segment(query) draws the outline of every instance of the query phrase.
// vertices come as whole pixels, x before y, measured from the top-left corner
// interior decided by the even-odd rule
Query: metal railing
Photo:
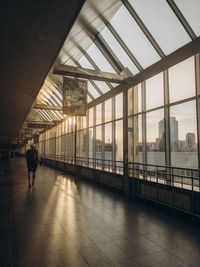
[[[74,164],[90,168],[97,169],[105,171],[123,175],[123,161],[117,161],[105,159],[105,160],[102,159],[81,157],[77,157],[61,155],[46,155],[45,153],[45,158],[62,162],[71,163],[69,164]],[[41,157],[43,157],[42,154]]]
[[[128,162],[128,176],[131,178],[136,178],[141,180],[153,182],[159,184],[163,184],[173,187],[171,188],[177,187],[179,188],[191,190],[196,192],[200,192],[200,169],[194,169],[175,167],[158,165],[138,163],[134,162]],[[123,161],[119,161],[104,159],[91,158],[83,157],[79,157],[60,155],[45,155],[44,157],[49,159],[67,163],[74,164],[90,168],[97,169],[117,174],[123,175],[124,169]]]
[[[165,166],[149,164],[145,164],[132,162],[129,162],[128,165],[129,173],[129,177],[137,178],[142,180],[154,182],[160,184],[164,184],[168,185],[172,187],[177,187],[194,191],[200,192],[200,170],[198,169],[181,168],[177,167]]]

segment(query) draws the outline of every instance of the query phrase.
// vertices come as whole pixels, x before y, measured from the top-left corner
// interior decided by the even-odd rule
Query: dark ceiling
[[[83,0],[42,0],[21,0],[7,1],[3,0],[0,4],[0,83],[0,143],[9,143],[14,141],[39,91],[67,36],[84,2]]]

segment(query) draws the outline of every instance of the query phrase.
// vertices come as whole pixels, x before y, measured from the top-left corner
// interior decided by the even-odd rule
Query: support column
[[[169,101],[169,83],[168,74],[168,70],[166,70],[163,72],[164,90],[164,122],[165,140],[165,164],[166,166],[170,166],[171,164],[170,143],[170,120]],[[167,177],[166,175],[166,182],[169,186],[172,183],[170,175],[169,174]],[[168,168],[166,168],[166,173],[170,173],[170,169]]]
[[[128,194],[129,192],[129,184],[128,167],[128,92],[127,89],[124,93],[123,91],[123,173],[124,171],[123,178],[123,189],[125,194]]]
[[[196,101],[197,117],[197,140],[198,158],[198,168],[200,169],[200,136],[200,53],[199,53],[195,55],[195,72],[196,90]],[[198,185],[200,189],[200,180],[198,184]],[[198,176],[200,177],[200,171]]]

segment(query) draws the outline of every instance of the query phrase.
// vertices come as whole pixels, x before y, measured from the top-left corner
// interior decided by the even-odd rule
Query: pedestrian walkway
[[[25,158],[14,158],[9,164],[1,166],[0,175],[0,266],[47,267],[57,266],[76,267],[84,267],[88,266],[109,267],[115,266],[126,267],[136,267],[140,266],[151,267],[177,267],[200,266],[200,230],[198,225],[167,215],[141,203],[126,199],[119,193],[64,173],[45,166],[38,167],[35,185],[29,190]]]

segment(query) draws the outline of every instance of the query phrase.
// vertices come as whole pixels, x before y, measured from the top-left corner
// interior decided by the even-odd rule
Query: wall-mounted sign
[[[53,124],[49,124],[39,123],[28,123],[28,128],[43,128],[47,129],[53,126]]]
[[[85,80],[75,79],[71,78],[63,77],[63,113],[68,115],[71,116],[85,116],[86,114],[86,108],[87,98],[86,100],[87,94],[87,81]]]

